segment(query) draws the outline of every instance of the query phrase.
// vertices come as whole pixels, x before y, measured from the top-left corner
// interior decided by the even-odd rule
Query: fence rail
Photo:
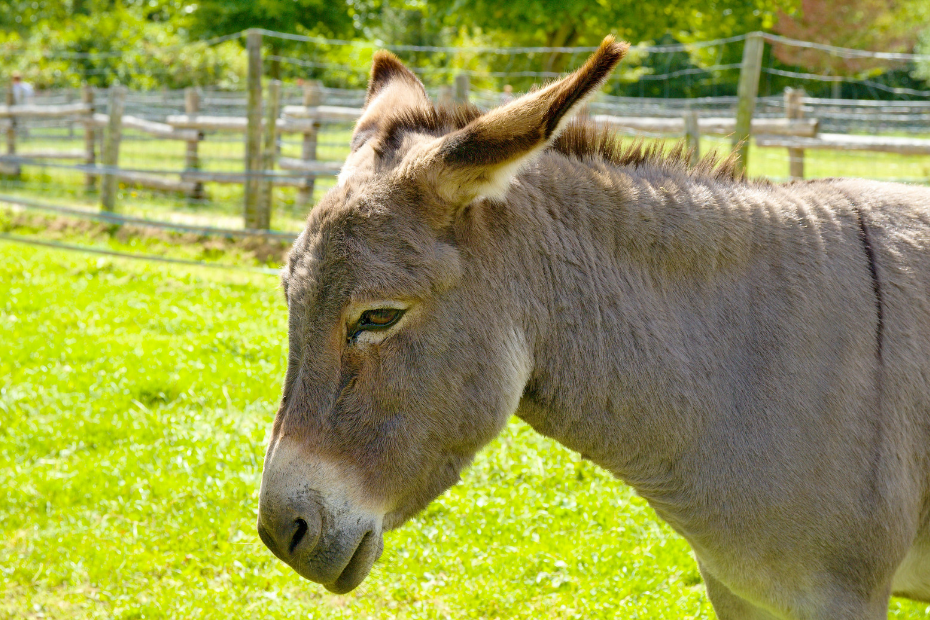
[[[5,135],[6,151],[0,157],[0,174],[16,178],[24,168],[83,175],[85,190],[100,190],[103,209],[119,210],[116,184],[179,194],[196,203],[219,187],[241,187],[243,225],[248,228],[270,228],[272,188],[296,188],[296,205],[309,204],[320,177],[331,183],[348,148],[349,127],[361,116],[365,91],[330,88],[312,80],[297,88],[264,79],[261,38],[274,33],[248,32],[249,90],[230,92],[207,88],[152,92],[126,92],[121,89],[62,90],[40,94],[27,104],[14,104],[11,90],[0,108],[0,134]],[[746,47],[742,68],[747,83],[740,96],[706,97],[687,99],[601,96],[589,104],[587,112],[593,120],[627,134],[652,138],[683,138],[699,153],[702,139],[726,139],[757,148],[786,151],[790,178],[805,177],[805,152],[830,150],[839,153],[889,153],[903,156],[930,155],[930,98],[890,101],[813,98],[798,89],[788,89],[783,96],[758,97],[751,83],[765,78],[759,67],[760,49],[772,37],[751,35],[725,43],[744,41]],[[487,109],[510,99],[513,94],[470,89],[470,73],[464,70],[448,84],[426,89],[431,98],[444,105],[467,100]]]

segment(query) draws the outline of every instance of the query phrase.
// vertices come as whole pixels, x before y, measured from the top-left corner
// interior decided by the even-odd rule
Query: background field
[[[147,190],[123,185],[119,193],[119,213],[144,218],[232,228],[242,228],[243,187],[239,185],[207,183],[205,200],[192,201],[180,194]],[[808,178],[851,176],[891,181],[902,180],[921,183],[930,182],[930,156],[824,150],[810,150],[805,157]],[[95,211],[99,209],[99,194],[83,190],[83,174],[67,168],[24,166],[21,178],[0,177],[0,195],[37,200],[44,203]],[[159,169],[176,167],[183,158],[184,143],[148,140],[130,133],[121,166],[130,169]],[[200,144],[206,170],[220,172],[240,172],[245,149],[241,137],[215,137]],[[301,230],[310,206],[297,204],[297,190],[292,187],[275,187],[271,226],[275,230],[296,232]],[[750,154],[748,175],[782,181],[789,179],[789,163],[786,149],[753,147]],[[320,135],[319,158],[331,162],[344,161],[349,151],[350,127],[326,125]],[[64,131],[34,132],[20,142],[24,150],[54,149]],[[702,153],[715,152],[724,155],[730,153],[731,145],[727,138],[705,136],[701,142]],[[335,183],[335,176],[319,176],[315,182],[314,202],[318,201]],[[617,138],[627,144],[639,139],[647,143],[662,142],[667,150],[680,140],[676,138],[640,138],[622,135]],[[284,140],[281,146],[284,157],[299,157],[299,140]],[[930,134],[912,134],[925,139]]]
[[[400,530],[386,535],[386,553],[359,590],[337,597],[301,579],[260,545],[254,527],[265,433],[273,415],[284,370],[286,312],[275,277],[95,257],[0,242],[0,486],[0,618],[30,618],[713,618],[689,549],[627,487],[516,421],[481,454],[461,482]],[[115,249],[151,251],[155,241],[67,234],[65,240]],[[926,618],[930,607],[895,600],[892,618]],[[13,226],[7,214],[0,229],[29,235],[29,229]],[[187,246],[174,249],[177,256],[192,257]],[[171,254],[171,246],[160,240],[159,252]]]

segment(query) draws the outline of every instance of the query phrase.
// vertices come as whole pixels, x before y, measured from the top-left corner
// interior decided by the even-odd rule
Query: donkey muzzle
[[[383,512],[364,508],[358,496],[358,485],[349,484],[347,475],[336,466],[306,458],[293,442],[277,441],[270,446],[266,457],[259,500],[258,533],[264,544],[278,557],[306,579],[320,583],[333,592],[341,594],[352,590],[362,582],[383,550],[382,524]]]

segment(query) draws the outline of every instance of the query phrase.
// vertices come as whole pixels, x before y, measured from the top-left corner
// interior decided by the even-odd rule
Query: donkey
[[[282,273],[289,313],[289,355],[281,402],[270,434],[260,490],[258,528],[263,543],[301,575],[339,594],[359,586],[383,550],[382,532],[399,526],[459,479],[460,472],[513,414],[630,484],[692,546],[712,604],[721,619],[885,619],[891,594],[930,601],[930,189],[840,178],[780,185],[741,178],[727,160],[689,165],[681,147],[669,155],[637,144],[623,148],[609,132],[569,118],[602,84],[628,48],[608,37],[578,72],[484,114],[470,107],[434,108],[417,78],[388,52],[375,54],[364,112],[354,130],[350,154],[335,186],[311,213]]]

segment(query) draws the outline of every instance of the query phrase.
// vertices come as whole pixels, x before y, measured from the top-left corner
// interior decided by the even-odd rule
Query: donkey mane
[[[640,138],[624,142],[619,133],[588,118],[580,117],[572,120],[547,149],[578,160],[599,159],[618,167],[633,168],[654,168],[688,174],[692,177],[717,180],[747,181],[738,168],[735,155],[720,156],[715,150],[707,153],[694,165],[690,164],[691,152],[682,139],[666,152],[661,142],[647,144]],[[407,108],[397,112],[386,119],[382,133],[382,147],[398,148],[405,132],[426,133],[437,137],[461,129],[482,115],[482,111],[471,103],[453,105],[435,105]]]
[[[658,141],[647,145],[641,137],[625,143],[617,131],[582,117],[570,123],[554,142],[551,148],[557,152],[576,159],[599,158],[618,167],[651,167],[669,171],[685,172],[695,177],[710,178],[716,180],[744,181],[745,178],[739,170],[735,155],[720,156],[715,150],[707,153],[694,165],[690,165],[691,153],[684,140],[677,141],[669,151],[665,151],[663,143]]]

